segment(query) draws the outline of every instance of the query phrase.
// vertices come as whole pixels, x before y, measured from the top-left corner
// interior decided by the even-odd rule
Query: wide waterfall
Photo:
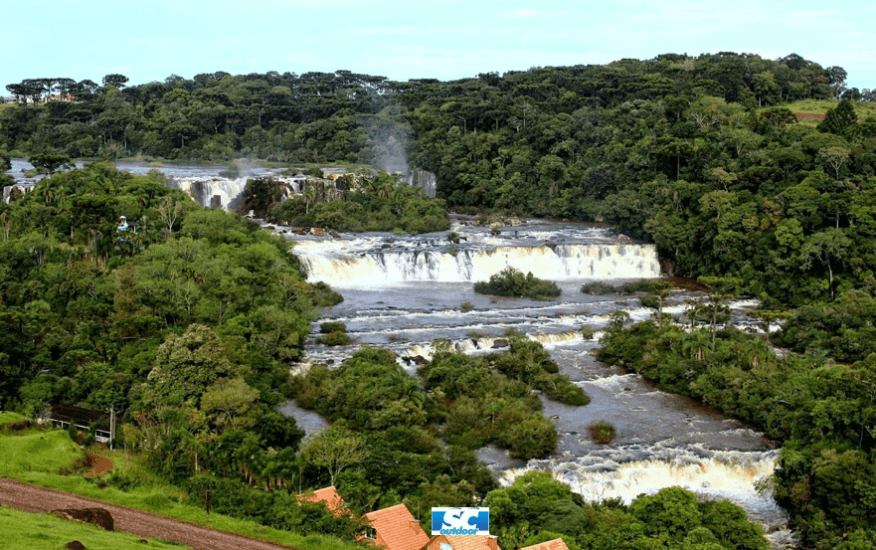
[[[459,244],[453,244],[443,235],[404,237],[381,235],[330,240],[303,239],[295,246],[295,252],[307,267],[309,281],[323,280],[340,287],[372,287],[415,282],[466,283],[485,280],[509,266],[541,278],[561,282],[598,279],[653,278],[661,274],[655,245],[620,243],[604,229],[579,227],[549,229],[542,227],[513,228],[494,236],[484,228],[464,226],[458,228]]]

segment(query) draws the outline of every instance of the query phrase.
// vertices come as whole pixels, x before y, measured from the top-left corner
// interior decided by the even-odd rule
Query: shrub
[[[322,336],[317,339],[317,343],[329,346],[337,346],[349,344],[352,340],[345,332],[335,331],[336,332],[331,332]]]
[[[346,333],[346,326],[343,322],[337,321],[330,322],[326,322],[321,324],[320,329],[321,334],[327,334],[335,332],[339,332]]]
[[[554,374],[540,377],[537,379],[535,384],[536,388],[544,392],[547,397],[553,400],[567,405],[576,406],[583,406],[589,404],[590,399],[585,391],[570,381],[567,376]]]
[[[469,301],[464,301],[460,306],[461,310],[465,312],[472,311],[470,310],[474,309],[474,305]]]
[[[614,440],[615,434],[615,427],[610,423],[606,421],[597,421],[589,426],[589,431],[592,439],[596,442],[602,444],[607,444]]]
[[[594,295],[604,295],[618,292],[618,289],[611,285],[600,281],[597,281],[585,284],[581,288],[582,293]]]
[[[583,338],[588,340],[593,338],[593,336],[595,332],[593,328],[589,326],[584,326],[579,329],[579,331],[582,335]]]
[[[632,294],[639,292],[651,291],[652,287],[651,288],[652,282],[646,279],[641,279],[633,281],[622,284],[619,291],[623,294]]]
[[[512,457],[525,460],[536,458],[544,458],[555,450],[558,438],[556,429],[551,421],[535,413],[522,423],[515,426],[512,431],[510,451]]]
[[[531,272],[525,274],[512,267],[507,267],[499,273],[491,276],[488,282],[479,281],[474,284],[475,293],[514,297],[528,297],[541,300],[548,300],[556,298],[561,294],[561,290],[555,283],[534,277]]]

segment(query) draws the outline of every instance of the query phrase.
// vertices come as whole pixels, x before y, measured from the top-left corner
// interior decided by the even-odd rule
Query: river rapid
[[[785,512],[756,486],[771,475],[778,452],[777,445],[758,432],[686,398],[662,392],[640,376],[596,361],[592,354],[612,313],[623,309],[635,320],[649,319],[653,310],[641,306],[638,297],[614,295],[593,296],[580,293],[582,283],[598,280],[616,284],[625,280],[660,277],[658,258],[654,245],[633,244],[604,228],[530,220],[520,226],[502,228],[497,236],[461,217],[454,219],[452,229],[460,238],[458,245],[449,241],[450,231],[410,237],[381,233],[344,235],[340,238],[295,236],[294,251],[307,267],[309,282],[324,281],[343,294],[344,302],[323,312],[324,316],[313,327],[327,321],[344,321],[355,344],[329,348],[311,341],[306,348],[307,363],[338,365],[362,344],[388,347],[399,355],[399,361],[412,376],[420,360],[430,358],[434,339],[449,339],[458,351],[473,354],[488,353],[503,346],[502,336],[513,328],[542,343],[565,374],[589,394],[592,403],[582,407],[566,406],[543,397],[544,415],[553,418],[560,435],[557,453],[545,460],[515,461],[503,450],[488,446],[477,453],[504,486],[529,470],[546,470],[591,502],[616,497],[628,503],[641,493],[652,494],[667,486],[681,486],[706,499],[727,499],[743,507],[751,519],[762,524],[774,549],[793,546]],[[509,265],[559,283],[563,296],[552,302],[486,296],[473,293],[472,282],[485,279]],[[587,427],[599,419],[613,423],[617,431],[615,440],[606,446],[593,443]],[[327,425],[324,419],[289,404],[284,408],[305,430],[316,431]],[[734,324],[755,331],[743,312],[758,305],[754,299],[732,302]],[[679,290],[670,297],[664,311],[680,317],[693,293]],[[577,329],[587,325],[596,331],[593,339],[585,339]]]

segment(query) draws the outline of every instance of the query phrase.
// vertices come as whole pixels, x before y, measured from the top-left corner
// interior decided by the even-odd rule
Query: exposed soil
[[[108,458],[94,454],[89,453],[88,458],[89,467],[87,475],[100,476],[110,471],[114,468],[113,462]]]
[[[188,545],[197,550],[274,550],[291,548],[279,544],[255,540],[238,535],[211,529],[141,511],[132,510],[124,507],[104,503],[62,492],[41,488],[11,480],[0,479],[0,504],[32,513],[42,513],[61,508],[103,508],[110,512],[114,521],[115,530],[127,531],[136,535],[175,541]]]
[[[823,114],[807,113],[796,113],[796,117],[800,119],[805,119],[824,120],[827,116]]]

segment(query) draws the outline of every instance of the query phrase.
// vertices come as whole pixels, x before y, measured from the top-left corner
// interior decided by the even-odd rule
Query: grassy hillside
[[[829,109],[835,108],[839,102],[834,100],[825,100],[805,99],[782,105],[794,113],[807,113],[812,114],[825,115]],[[860,121],[864,121],[867,117],[876,117],[876,104],[864,102],[851,102]],[[816,119],[798,119],[798,123],[816,126],[820,121]]]
[[[182,549],[191,547],[174,542],[157,539],[148,539],[122,531],[109,532],[92,525],[61,519],[47,514],[30,514],[0,505],[0,531],[3,535],[0,545],[0,550],[10,549],[51,550],[62,548],[70,541],[77,540],[90,550],[140,550],[145,547],[161,549]],[[148,541],[145,545],[140,541]]]
[[[124,452],[99,448],[90,453],[111,461],[115,466],[112,472],[99,477],[81,465],[85,457],[85,450],[71,441],[64,430],[30,430],[18,433],[3,433],[3,425],[23,419],[20,415],[12,413],[0,413],[0,476],[131,508],[159,514],[163,516],[245,536],[311,550],[354,549],[359,546],[332,537],[320,535],[303,535],[265,527],[252,522],[233,518],[214,513],[207,517],[203,508],[182,503],[186,495],[185,491],[158,479],[139,464],[137,457]],[[59,548],[54,538],[47,546],[38,546],[23,538],[28,542],[3,546],[4,541],[0,541],[0,550],[7,548]],[[121,545],[103,544],[94,548],[127,548]],[[2,513],[8,509],[0,509],[0,532],[5,532]],[[71,475],[60,474],[64,470],[78,472]],[[84,539],[78,539],[88,548],[93,548]],[[32,536],[43,528],[35,525]]]

